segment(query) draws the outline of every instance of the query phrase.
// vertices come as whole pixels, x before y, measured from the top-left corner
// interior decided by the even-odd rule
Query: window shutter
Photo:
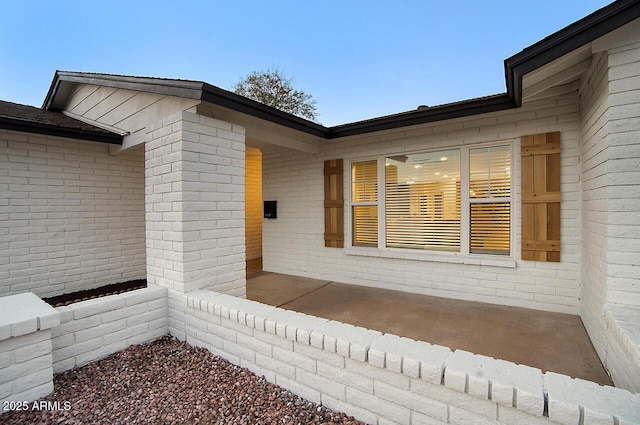
[[[522,204],[522,260],[560,262],[560,132],[543,134],[523,136],[521,140]]]
[[[324,162],[324,182],[325,196],[324,200],[325,228],[324,236],[325,242],[325,247],[343,248],[344,244],[344,208],[343,185],[343,159],[329,160]]]

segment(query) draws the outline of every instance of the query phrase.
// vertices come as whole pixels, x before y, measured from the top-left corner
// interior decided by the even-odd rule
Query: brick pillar
[[[149,283],[164,286],[182,293],[204,288],[241,297],[246,295],[244,219],[244,182],[245,134],[244,128],[233,124],[188,112],[181,112],[164,119],[148,132],[145,150],[147,279]]]

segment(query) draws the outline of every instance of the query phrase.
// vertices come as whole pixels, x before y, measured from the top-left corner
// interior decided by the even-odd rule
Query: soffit
[[[230,108],[225,107],[209,102],[203,101],[198,106],[196,110],[198,114],[215,118],[242,126],[245,130],[246,141],[248,145],[262,149],[271,146],[283,147],[305,152],[315,154],[320,152],[320,143],[324,138],[302,131],[285,126]]]
[[[560,95],[578,90],[580,78],[590,67],[592,58],[591,43],[589,43],[573,51],[558,58],[523,76],[522,91],[522,98],[524,102]]]

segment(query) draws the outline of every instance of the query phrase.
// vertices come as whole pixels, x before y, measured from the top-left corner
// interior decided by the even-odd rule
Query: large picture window
[[[385,159],[385,191],[386,246],[396,248],[410,248],[436,250],[459,251],[460,241],[460,155],[459,150],[449,150],[436,152],[389,157]]]
[[[382,249],[407,249],[479,254],[510,255],[511,246],[511,144],[502,144],[473,148],[463,147],[459,148],[382,157],[376,160],[351,162],[351,202],[352,246],[375,247]]]

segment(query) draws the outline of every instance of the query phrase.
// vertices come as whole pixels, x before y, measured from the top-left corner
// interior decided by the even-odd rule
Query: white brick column
[[[607,187],[608,191],[607,208],[607,240],[605,249],[607,281],[607,302],[640,308],[640,277],[637,272],[640,261],[640,247],[637,240],[640,235],[640,224],[638,220],[640,205],[639,161],[640,157],[640,78],[640,41],[608,51],[608,70],[609,85],[607,119],[605,126],[606,152],[608,159]]]
[[[149,283],[164,286],[179,292],[185,292],[205,288],[232,295],[244,297],[246,293],[244,211],[245,132],[243,127],[188,112],[181,112],[164,119],[148,132],[145,150],[147,279]]]

